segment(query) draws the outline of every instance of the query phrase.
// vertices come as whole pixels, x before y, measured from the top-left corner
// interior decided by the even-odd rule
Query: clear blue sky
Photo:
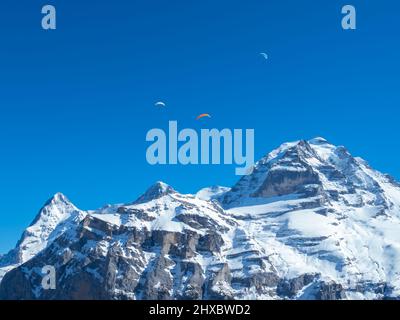
[[[128,202],[133,200],[156,180],[163,180],[182,192],[193,192],[202,187],[215,184],[232,185],[237,179],[231,166],[175,166],[151,167],[145,161],[146,131],[155,127],[166,128],[168,120],[178,120],[180,127],[255,128],[257,159],[283,142],[322,136],[336,144],[345,145],[353,154],[367,159],[372,166],[399,179],[400,140],[398,131],[400,99],[399,86],[400,63],[399,58],[400,4],[393,0],[308,1],[262,0],[254,1],[232,0],[168,0],[103,1],[95,0],[42,1],[32,0],[1,0],[0,20],[0,253],[11,248],[47,198],[60,190],[82,209],[94,209],[106,203]],[[357,31],[341,30],[341,7],[349,2],[357,8]],[[41,6],[48,3],[57,7],[57,31],[41,30]],[[153,106],[157,100],[166,101],[167,107],[161,111]],[[194,120],[199,113],[212,113],[212,119]],[[270,60],[264,61],[259,52],[267,52]]]

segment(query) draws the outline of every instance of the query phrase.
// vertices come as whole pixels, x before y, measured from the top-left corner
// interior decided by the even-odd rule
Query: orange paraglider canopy
[[[211,115],[206,113],[202,113],[204,114],[199,114],[201,115],[197,116],[196,120],[198,120],[202,118],[207,117],[211,118]]]

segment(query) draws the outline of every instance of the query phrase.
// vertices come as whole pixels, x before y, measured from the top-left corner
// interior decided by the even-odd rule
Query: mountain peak
[[[65,195],[63,193],[59,192],[58,192],[52,197],[55,199],[67,199]]]
[[[324,137],[316,137],[310,140],[299,140],[282,144],[256,163],[253,174],[242,178],[224,197],[223,202],[227,206],[236,205],[241,201],[247,198],[260,197],[264,198],[294,194],[305,196],[318,193],[323,184],[319,177],[325,174],[318,172],[321,166],[325,171],[328,167],[334,171],[337,163],[331,163],[336,159],[339,148],[331,144]]]
[[[172,187],[161,181],[158,181],[155,183],[147,189],[147,191],[136,200],[135,203],[140,203],[147,202],[152,200],[157,199],[165,195],[174,193],[176,192]]]
[[[30,226],[35,225],[38,221],[44,217],[52,215],[63,216],[65,212],[70,212],[78,210],[72,202],[62,193],[58,192],[47,201],[41,209],[34,220]]]
[[[158,181],[152,185],[147,191],[148,192],[154,192],[157,194],[163,194],[168,193],[175,192],[175,191],[172,187],[165,183],[161,181]]]
[[[67,230],[69,225],[73,225],[84,217],[85,213],[72,204],[64,194],[60,193],[57,193],[47,201],[39,211],[35,218],[22,235],[15,248],[8,253],[4,258],[8,262],[11,264],[20,264],[27,261],[39,252],[66,230]]]
[[[46,206],[52,204],[65,204],[69,205],[72,204],[70,200],[62,193],[60,192],[58,192],[52,196],[45,204],[44,206]]]

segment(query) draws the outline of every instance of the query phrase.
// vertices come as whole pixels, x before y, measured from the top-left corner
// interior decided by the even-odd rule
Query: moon
[[[164,103],[165,102],[159,101],[155,103],[155,106],[158,107],[164,107],[167,105]]]
[[[261,52],[260,55],[261,55],[266,59],[264,60],[268,60],[269,57],[267,56],[269,55],[263,52]]]

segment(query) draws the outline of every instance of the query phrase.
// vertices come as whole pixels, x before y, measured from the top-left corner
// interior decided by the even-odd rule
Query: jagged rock
[[[268,197],[279,196],[296,193],[304,193],[313,195],[317,194],[318,186],[312,193],[309,186],[308,192],[305,186],[312,185],[318,185],[319,182],[317,173],[314,172],[311,167],[305,167],[307,168],[302,168],[297,171],[287,171],[283,168],[282,170],[274,170],[269,172],[266,179],[263,184],[260,188],[254,195],[256,197]]]
[[[292,298],[301,290],[306,286],[313,282],[317,277],[317,275],[313,274],[304,274],[295,278],[289,279],[282,279],[279,283],[277,289],[277,294],[280,296],[285,297]]]
[[[333,282],[328,283],[324,282],[320,283],[320,287],[316,297],[319,300],[339,300],[345,298],[345,293],[343,288],[341,284],[337,284]]]
[[[176,275],[179,280],[179,282],[182,281],[181,285],[182,289],[182,293],[178,297],[179,299],[190,300],[198,300],[202,299],[203,295],[204,275],[204,271],[198,263],[188,262],[184,262],[182,261],[180,265],[180,274]],[[179,276],[181,275],[187,278],[187,280],[183,281],[183,277]]]
[[[257,273],[251,274],[243,278],[237,278],[232,280],[235,284],[239,284],[244,287],[249,288],[253,288],[259,293],[264,293],[270,291],[271,288],[276,288],[279,282],[280,278],[276,273],[272,272]]]
[[[175,190],[171,187],[162,182],[158,181],[160,182],[157,182],[152,186],[141,196],[135,201],[135,204],[138,204],[147,202],[152,200],[157,199],[165,195],[175,193]]]
[[[224,263],[219,265],[214,266],[213,269],[209,270],[210,275],[206,284],[205,289],[205,298],[215,300],[230,300],[234,298],[233,290],[231,286],[231,282],[232,278],[228,264]]]
[[[216,253],[220,252],[220,250],[224,242],[220,234],[216,233],[217,232],[212,232],[200,237],[197,246],[197,250],[201,252],[202,251]]]

